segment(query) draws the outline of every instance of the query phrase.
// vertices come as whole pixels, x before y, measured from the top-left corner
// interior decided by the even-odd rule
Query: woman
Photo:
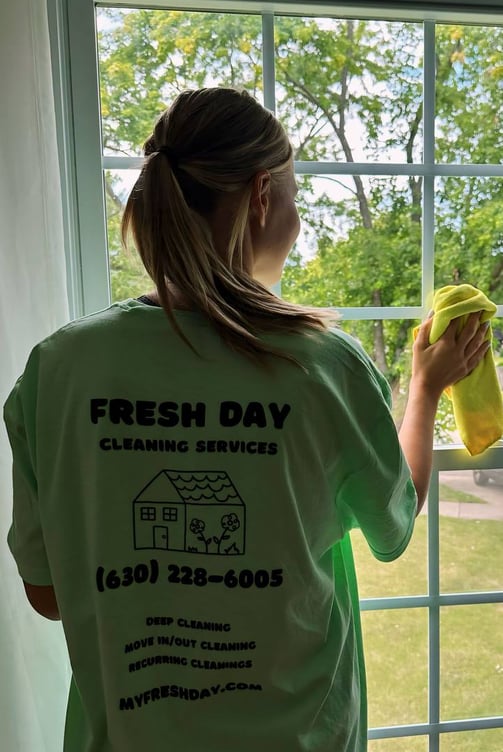
[[[358,344],[340,330],[330,329],[324,313],[284,302],[271,292],[299,230],[291,146],[280,123],[247,94],[226,88],[183,92],[160,117],[145,147],[145,164],[127,203],[122,225],[125,241],[131,233],[155,290],[69,324],[37,346],[6,405],[6,418],[14,455],[14,517],[8,540],[32,605],[47,618],[62,618],[73,670],[65,736],[65,752],[124,752],[178,750],[186,752],[360,752],[366,748],[365,684],[357,590],[348,530],[359,526],[378,560],[393,560],[406,548],[429,485],[435,410],[442,390],[474,369],[488,348],[476,315],[456,340],[455,323],[435,345],[428,345],[429,321],[422,325],[415,344],[408,405],[399,438],[390,415],[390,388]]]

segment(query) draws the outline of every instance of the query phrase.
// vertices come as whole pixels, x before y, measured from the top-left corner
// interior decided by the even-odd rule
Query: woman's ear
[[[270,173],[266,170],[258,172],[254,177],[252,184],[252,191],[250,201],[250,209],[252,214],[256,219],[260,227],[264,228],[266,221],[267,214],[269,210],[270,202],[271,178]]]

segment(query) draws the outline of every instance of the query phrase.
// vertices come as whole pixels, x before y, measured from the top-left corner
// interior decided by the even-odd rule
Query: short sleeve
[[[400,446],[398,435],[391,413],[391,394],[389,386],[381,373],[377,370],[363,350],[356,346],[355,352],[358,362],[353,365],[351,388],[347,398],[354,402],[350,411],[354,418],[351,428],[351,451],[353,458],[351,469],[338,490],[336,501],[348,523],[347,527],[360,527],[374,556],[381,561],[392,561],[402,554],[409,542],[413,531],[417,507],[417,497],[408,466]]]
[[[25,582],[35,585],[51,585],[52,583],[42,530],[38,500],[35,454],[35,440],[34,435],[36,390],[30,386],[35,357],[31,357],[24,375],[19,379],[4,405],[4,417],[13,457],[13,517],[7,540],[12,554],[17,564],[19,573]]]

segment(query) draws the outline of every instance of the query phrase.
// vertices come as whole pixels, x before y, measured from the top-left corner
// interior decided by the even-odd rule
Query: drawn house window
[[[156,508],[151,506],[147,507],[146,506],[141,508],[141,520],[150,521],[154,521],[156,518]]]
[[[176,508],[172,507],[167,507],[163,509],[163,521],[177,521],[178,517],[178,511]]]

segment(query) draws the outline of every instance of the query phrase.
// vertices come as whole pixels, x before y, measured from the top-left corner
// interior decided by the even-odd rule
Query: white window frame
[[[138,158],[103,156],[100,131],[95,14],[95,0],[47,0],[48,4],[64,209],[70,310],[74,316],[83,315],[108,306],[110,299],[104,197],[104,169],[139,169],[142,160]],[[472,176],[503,177],[503,165],[454,165],[434,163],[434,55],[436,22],[455,22],[503,24],[503,0],[459,10],[466,2],[411,2],[310,2],[299,0],[278,2],[235,0],[149,0],[148,7],[193,10],[259,13],[262,17],[264,86],[264,104],[273,111],[275,107],[275,83],[273,35],[275,14],[326,15],[420,21],[424,23],[424,162],[413,164],[352,163],[349,171],[347,163],[296,162],[295,168],[298,174],[421,175],[423,180],[422,306],[341,308],[345,319],[423,318],[427,310],[427,301],[433,289],[434,179],[441,176]],[[385,598],[366,598],[361,600],[361,611],[419,608],[428,608],[428,721],[424,723],[369,729],[369,740],[426,735],[430,752],[438,752],[441,734],[448,732],[503,728],[503,716],[447,721],[440,721],[440,608],[446,606],[503,603],[503,591],[440,594],[439,581],[438,472],[448,470],[503,467],[503,446],[496,446],[477,458],[470,458],[462,447],[436,448],[428,505],[428,586],[426,595]],[[141,7],[142,3],[123,0],[119,3],[101,3],[105,5]],[[499,305],[496,316],[503,316],[503,305]]]

